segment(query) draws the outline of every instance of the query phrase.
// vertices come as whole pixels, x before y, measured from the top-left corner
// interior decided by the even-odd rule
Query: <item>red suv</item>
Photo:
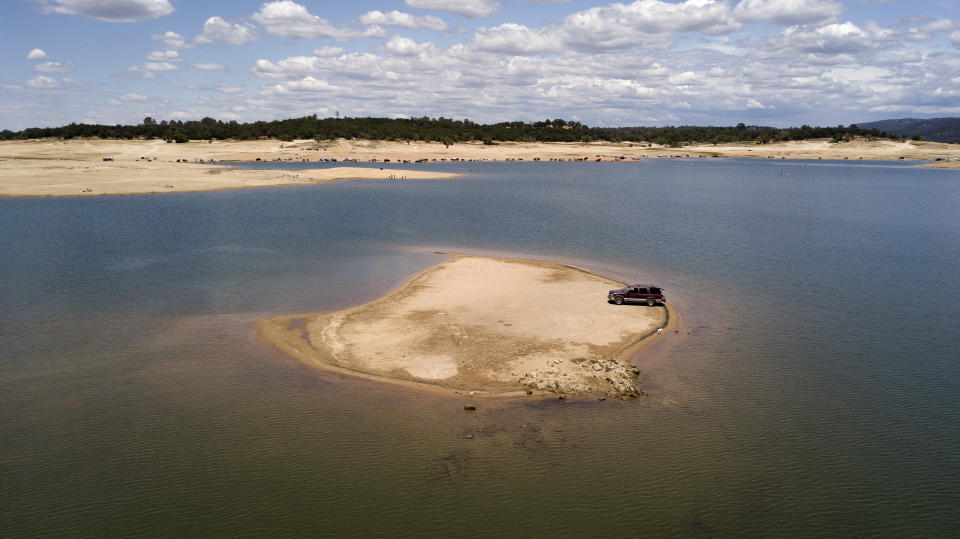
[[[626,302],[644,303],[649,306],[653,306],[666,301],[661,288],[647,284],[632,284],[616,290],[610,290],[608,293],[608,302],[612,302],[618,305],[622,305]]]

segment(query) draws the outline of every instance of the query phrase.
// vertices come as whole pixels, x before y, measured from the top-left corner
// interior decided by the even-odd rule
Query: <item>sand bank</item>
[[[835,143],[825,139],[758,144],[753,143],[701,144],[671,147],[642,143],[541,143],[503,142],[489,146],[478,142],[447,145],[434,142],[395,142],[360,140],[343,140],[320,142],[309,140],[286,142],[274,140],[240,141],[192,141],[186,144],[175,144],[157,140],[119,140],[77,139],[71,140],[42,139],[23,141],[0,141],[0,159],[59,159],[99,163],[103,157],[112,157],[117,163],[129,163],[147,156],[163,162],[180,160],[192,161],[213,159],[220,161],[309,161],[356,159],[362,162],[394,163],[422,159],[430,161],[532,161],[537,160],[626,161],[684,156],[808,159],[897,160],[902,157],[907,160],[933,161],[939,158],[943,164],[960,158],[960,145],[921,141],[858,140]]]
[[[926,161],[932,162],[928,166],[954,168],[960,166],[960,145],[931,142],[915,141],[897,142],[886,140],[869,141],[862,140],[834,143],[827,140],[807,140],[759,145],[750,143],[722,144],[715,145],[708,144],[685,146],[664,151],[670,155],[686,155],[695,156],[779,159],[870,160],[893,160]]]
[[[629,398],[643,393],[637,385],[638,370],[627,362],[643,339],[668,338],[655,331],[667,325],[669,313],[665,306],[615,306],[606,302],[607,291],[623,283],[560,264],[538,261],[452,255],[451,259],[414,276],[388,295],[366,304],[343,310],[258,320],[258,336],[309,365],[386,381],[459,393],[475,392],[482,395],[596,395]]]
[[[692,145],[673,148],[637,143],[501,143],[492,146],[479,143],[460,143],[447,146],[440,143],[342,140],[319,143],[311,140],[290,142],[270,140],[246,141],[195,141],[185,144],[173,144],[158,140],[107,140],[91,139],[69,140],[44,139],[0,142],[0,196],[125,194],[208,190],[332,181],[351,178],[380,179],[397,178],[418,179],[447,178],[457,175],[419,170],[388,170],[392,164],[425,160],[431,162],[512,161],[610,161],[638,163],[648,159],[679,157],[743,157],[777,159],[917,160],[930,162],[929,166],[960,168],[960,145],[926,142],[860,141],[833,143],[826,141],[803,141],[761,145],[749,144]],[[236,170],[218,165],[207,165],[211,160],[218,162],[282,161],[286,162],[355,161],[379,164],[377,169],[345,167],[325,170]]]
[[[458,177],[457,173],[392,169],[387,166],[373,168],[345,166],[321,169],[287,170],[243,170],[209,162],[222,162],[228,159],[254,161],[262,154],[261,160],[274,160],[280,154],[279,143],[271,143],[276,152],[268,151],[267,145],[261,143],[167,144],[161,141],[67,141],[44,140],[0,142],[0,196],[51,196],[110,195],[185,192],[310,183],[323,183],[346,179],[440,179]]]

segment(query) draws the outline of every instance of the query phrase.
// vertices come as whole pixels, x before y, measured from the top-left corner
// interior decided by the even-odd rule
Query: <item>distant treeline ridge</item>
[[[0,131],[0,140],[30,139],[51,137],[66,139],[89,137],[112,139],[161,139],[173,142],[186,142],[190,140],[253,140],[265,138],[289,141],[296,139],[334,140],[339,138],[396,141],[421,141],[446,143],[481,141],[487,144],[502,142],[589,142],[597,141],[651,143],[676,147],[684,143],[771,142],[828,138],[838,142],[858,137],[898,139],[903,137],[875,129],[862,129],[855,125],[830,127],[813,127],[809,126],[778,128],[740,124],[726,127],[702,126],[636,127],[589,127],[578,122],[559,119],[531,122],[507,122],[485,125],[466,120],[427,117],[404,119],[374,118],[370,117],[318,118],[312,115],[300,118],[245,123],[219,121],[208,117],[198,121],[159,121],[147,116],[139,125],[105,125],[72,123],[62,127],[30,128],[17,132],[6,130]]]
[[[924,140],[956,144],[960,144],[960,118],[954,117],[945,117],[943,118],[929,118],[923,119],[909,118],[882,120],[860,125],[865,128],[873,128],[911,138],[920,137]]]

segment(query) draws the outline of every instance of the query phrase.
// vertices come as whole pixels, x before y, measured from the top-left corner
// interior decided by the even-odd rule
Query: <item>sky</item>
[[[729,125],[830,126],[892,118],[960,116],[960,0],[642,0],[618,2],[599,0],[253,0],[3,0],[3,52],[0,56],[0,129],[59,126],[71,123],[138,124],[147,116],[160,120],[215,119],[245,121],[270,120],[304,116],[447,117],[485,123],[563,119],[593,126]]]

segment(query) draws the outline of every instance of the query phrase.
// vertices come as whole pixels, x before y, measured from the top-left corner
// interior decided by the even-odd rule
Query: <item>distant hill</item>
[[[875,128],[883,132],[902,135],[909,138],[919,136],[926,140],[941,142],[956,143],[960,140],[960,118],[941,118],[927,119],[905,118],[903,119],[892,119],[858,124],[859,128],[866,129]]]

